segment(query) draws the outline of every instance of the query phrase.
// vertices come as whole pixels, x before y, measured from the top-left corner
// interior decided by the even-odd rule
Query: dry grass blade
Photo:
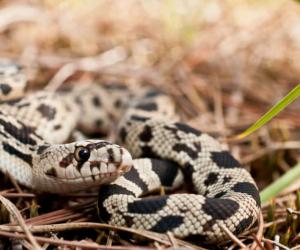
[[[263,237],[264,225],[264,221],[262,212],[260,211],[258,218],[259,218],[258,224],[258,228],[257,232],[255,236],[255,240],[250,248],[250,250],[254,250],[258,247],[262,249],[264,248],[262,247],[260,242]]]
[[[5,207],[13,218],[15,218],[18,222],[20,226],[22,232],[24,232],[27,238],[30,242],[32,245],[34,249],[39,250],[39,249],[42,250],[42,249],[37,242],[35,238],[30,231],[27,226],[22,216],[19,211],[15,206],[13,203],[12,203],[7,199],[1,195],[0,196],[0,200]]]
[[[262,242],[267,242],[273,244],[273,245],[281,248],[285,250],[289,250],[291,249],[287,247],[282,244],[279,243],[279,242],[268,239],[262,238]]]
[[[23,5],[17,6],[18,5],[9,7],[0,10],[0,32],[4,31],[8,26],[14,23],[21,22],[35,22],[41,18],[45,13],[43,13],[40,9],[24,5],[22,6]]]
[[[58,89],[63,82],[77,71],[79,70],[84,71],[98,73],[102,69],[106,67],[110,66],[122,61],[126,58],[126,51],[121,47],[116,47],[97,56],[93,57],[80,58],[61,67],[59,70],[49,82],[45,89],[48,90],[54,90]]]
[[[131,247],[125,246],[127,247],[121,246],[110,246],[100,245],[96,243],[92,242],[84,242],[72,241],[56,239],[52,239],[44,237],[36,236],[35,237],[36,241],[40,242],[41,243],[48,243],[52,245],[61,246],[59,247],[65,246],[78,248],[85,249],[93,249],[114,250],[126,250],[124,249],[133,250],[139,250],[137,249],[146,250],[152,249],[154,248],[146,247]],[[7,237],[19,239],[26,239],[26,235],[22,234],[17,234],[6,232],[4,232],[0,231],[0,235]],[[41,248],[34,248],[34,250],[39,249],[43,249]]]
[[[241,242],[238,238],[223,225],[220,225],[220,226],[225,233],[229,236],[232,241],[236,243],[239,247],[243,249],[247,249],[247,246]]]
[[[39,225],[30,225],[30,231],[34,233],[60,232],[71,230],[75,230],[88,228],[99,229],[105,229],[117,231],[122,231],[138,235],[148,239],[153,240],[162,244],[167,245],[172,245],[168,236],[166,235],[156,233],[148,231],[143,230],[139,230],[125,227],[121,227],[113,226],[106,224],[86,222],[78,223],[69,223],[61,224]],[[8,225],[0,225],[0,231],[13,232],[22,232],[22,228],[20,226]],[[200,247],[184,241],[176,239],[176,243],[181,246],[183,246],[192,249],[204,250],[205,249]]]

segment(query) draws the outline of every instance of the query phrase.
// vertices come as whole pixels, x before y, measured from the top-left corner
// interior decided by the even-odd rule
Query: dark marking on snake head
[[[223,184],[229,183],[232,179],[232,177],[230,176],[224,176],[223,180]]]
[[[59,166],[63,168],[65,168],[69,166],[73,161],[74,157],[74,154],[72,153],[70,153],[63,158],[62,159],[59,163]]]
[[[152,132],[152,130],[150,126],[146,125],[145,125],[143,130],[140,134],[139,137],[142,142],[150,142],[153,137]]]
[[[248,194],[249,195],[255,200],[257,207],[260,207],[261,203],[259,193],[257,188],[254,184],[247,182],[237,182],[232,188],[232,190],[236,192]]]
[[[56,114],[56,110],[54,108],[44,104],[40,104],[38,108],[36,109],[41,113],[42,117],[46,118],[48,120],[52,120],[54,119]]]
[[[99,141],[101,142],[93,143],[86,145],[86,149],[87,147],[90,151],[94,149],[99,149],[103,147],[106,147],[107,145],[111,145],[111,143],[107,141]]]
[[[157,175],[160,179],[160,181],[162,185],[168,187],[172,187],[173,185],[173,183],[178,173],[179,169],[179,165],[173,162],[165,160],[154,159],[150,159],[152,164],[152,169]]]
[[[94,168],[99,169],[101,164],[100,161],[90,161],[90,170],[92,173]]]
[[[139,104],[134,108],[147,111],[156,111],[158,108],[157,104],[155,102],[151,103],[153,102],[149,103],[141,103]]]
[[[205,185],[208,186],[215,184],[218,180],[219,173],[214,172],[210,172],[207,177],[205,181],[204,182]]]
[[[184,220],[184,218],[183,216],[175,215],[169,215],[163,217],[157,222],[155,226],[153,226],[150,230],[161,233],[164,233],[168,231],[172,230],[176,228],[182,224]]]
[[[219,168],[240,168],[241,166],[237,160],[227,151],[223,151],[221,152],[211,152],[211,158],[216,164]]]
[[[209,215],[215,220],[225,220],[229,218],[235,214],[239,208],[239,204],[236,201],[228,199],[219,199],[211,198],[207,198],[206,197],[205,202],[202,206],[203,211],[208,215]]]
[[[3,95],[8,95],[12,90],[11,86],[9,85],[4,83],[0,83],[0,89]]]
[[[54,177],[58,177],[57,172],[55,168],[51,168],[47,170],[45,174],[48,176]]]
[[[32,162],[33,160],[31,155],[29,154],[25,154],[20,151],[11,145],[7,143],[3,143],[3,150],[9,154],[9,155],[13,155],[20,159],[26,163],[31,167],[32,167]]]
[[[188,155],[193,159],[196,159],[198,156],[198,151],[193,149],[187,145],[182,143],[183,144],[179,143],[173,146],[173,150],[179,153],[181,152],[185,152]]]
[[[113,184],[109,185],[102,185],[100,188],[98,195],[98,213],[100,221],[107,222],[109,222],[111,215],[107,210],[105,206],[105,203],[106,199],[107,199],[113,195],[120,195],[131,196],[135,196],[135,194],[127,189],[120,186],[116,184]]]
[[[101,105],[101,100],[99,96],[95,96],[92,98],[92,102],[95,107],[100,107]]]
[[[243,232],[251,226],[253,222],[253,216],[247,216],[247,218],[242,219],[233,232],[234,235],[238,235]]]
[[[111,162],[115,162],[116,160],[115,158],[115,154],[112,148],[108,148],[107,150],[108,156],[108,161]]]
[[[154,214],[156,213],[165,207],[166,203],[167,205],[168,196],[161,196],[157,197],[147,197],[143,199],[139,200],[136,200],[128,204],[128,213],[145,214]]]
[[[174,124],[179,130],[180,130],[186,133],[190,133],[196,135],[196,136],[200,136],[202,134],[201,131],[198,130],[194,128],[187,125],[188,124],[180,123],[179,122]]]

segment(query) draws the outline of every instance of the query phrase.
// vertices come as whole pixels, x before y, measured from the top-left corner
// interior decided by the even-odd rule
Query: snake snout
[[[129,171],[133,165],[133,160],[131,155],[126,149],[122,148],[121,147],[120,153],[121,151],[121,160],[120,165],[118,170],[120,173],[124,173]]]
[[[115,144],[107,144],[101,147],[96,147],[95,150],[91,150],[91,154],[89,158],[83,166],[83,168],[87,168],[90,172],[89,174],[93,175],[96,180],[99,176],[104,183],[110,177],[117,177],[130,170],[130,169],[133,164],[133,160],[131,155],[126,149]],[[81,174],[86,177],[88,173]]]

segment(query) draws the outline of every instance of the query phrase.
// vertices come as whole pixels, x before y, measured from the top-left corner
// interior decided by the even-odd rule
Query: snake
[[[232,234],[241,235],[257,223],[261,207],[258,189],[249,172],[213,137],[181,121],[176,111],[174,100],[164,92],[142,85],[132,87],[119,83],[75,83],[56,91],[37,90],[24,95],[26,79],[23,69],[15,64],[1,64],[0,72],[0,171],[11,176],[23,185],[39,192],[62,193],[73,192],[100,185],[97,208],[100,221],[116,226],[123,226],[162,233],[171,232],[177,237],[207,244],[217,244],[229,241]],[[111,130],[116,131],[115,142],[99,139],[86,139],[73,142],[72,134],[77,129],[92,136],[96,132],[106,133]],[[160,190],[163,185],[168,194],[154,195],[155,191]],[[176,192],[182,184],[193,191]]]

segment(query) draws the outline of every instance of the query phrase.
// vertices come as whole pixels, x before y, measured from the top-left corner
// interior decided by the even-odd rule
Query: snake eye
[[[75,159],[78,161],[83,162],[88,160],[90,156],[90,150],[88,148],[82,147],[78,147],[75,151]]]

